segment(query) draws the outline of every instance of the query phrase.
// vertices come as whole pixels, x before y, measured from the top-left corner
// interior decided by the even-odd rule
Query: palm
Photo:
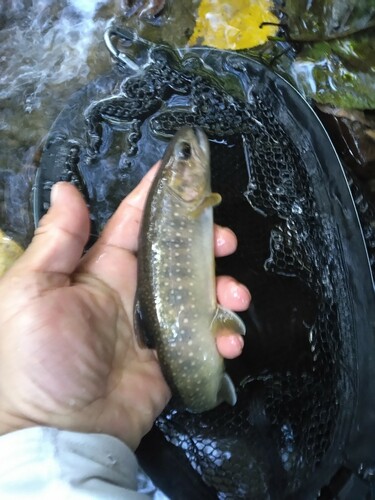
[[[122,304],[132,304],[132,297],[122,296],[120,301],[118,293],[97,277],[79,269],[74,275],[69,286],[54,288],[43,294],[25,291],[20,281],[21,289],[12,289],[13,303],[17,300],[19,314],[13,314],[8,318],[5,310],[2,321],[10,325],[2,339],[2,344],[7,351],[17,353],[17,362],[23,365],[23,370],[14,382],[9,404],[17,409],[20,415],[26,411],[30,419],[40,424],[89,432],[101,432],[117,436],[134,448],[167,402],[169,393],[153,351],[139,347],[133,334],[131,307],[126,310]],[[135,274],[136,260],[130,252],[117,263],[124,267],[123,279],[128,282]],[[0,370],[2,383],[9,383],[8,373],[12,371],[13,358],[9,357],[2,365]],[[45,290],[43,276],[38,279],[40,289]],[[138,418],[145,413],[146,419]]]

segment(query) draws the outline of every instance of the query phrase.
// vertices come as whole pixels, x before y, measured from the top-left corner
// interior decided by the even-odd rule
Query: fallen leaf
[[[203,45],[223,49],[239,50],[254,47],[265,43],[269,37],[277,35],[278,27],[274,25],[262,25],[262,23],[272,23],[277,25],[280,20],[270,11],[274,6],[273,2],[269,0],[233,0],[229,2],[222,0],[202,0],[198,10],[198,16],[193,34],[189,41],[189,45]]]
[[[2,276],[21,255],[24,251],[20,245],[8,236],[0,229],[0,276]]]

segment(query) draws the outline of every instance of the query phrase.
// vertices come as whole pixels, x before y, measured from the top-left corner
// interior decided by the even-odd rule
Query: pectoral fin
[[[226,402],[234,407],[237,401],[237,397],[235,388],[233,383],[231,379],[227,373],[224,373],[221,385],[218,393],[217,402],[219,404],[222,402]]]
[[[213,319],[212,321],[211,328],[214,333],[222,329],[226,329],[231,330],[242,335],[245,335],[246,331],[245,325],[241,318],[235,313],[218,305]]]
[[[209,195],[205,197],[201,203],[195,209],[190,212],[190,216],[194,218],[196,218],[200,216],[206,208],[216,206],[221,203],[222,198],[220,194],[216,193],[210,193]]]

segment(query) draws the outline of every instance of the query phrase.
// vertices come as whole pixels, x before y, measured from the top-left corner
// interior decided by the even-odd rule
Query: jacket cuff
[[[133,490],[134,497],[138,499],[147,497],[136,492],[138,465],[134,454],[123,442],[112,436],[100,434],[88,434],[61,430],[45,427],[33,427],[9,433],[0,437],[0,491],[19,494],[27,494],[48,489],[59,487],[69,490],[81,490],[92,498],[117,498],[117,494],[124,496],[124,490]],[[134,498],[133,494],[125,498]]]

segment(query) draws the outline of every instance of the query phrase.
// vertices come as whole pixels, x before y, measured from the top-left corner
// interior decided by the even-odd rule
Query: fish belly
[[[217,350],[214,336],[211,330],[212,322],[216,308],[216,297],[213,230],[213,208],[206,208],[199,217],[189,217],[183,208],[174,205],[165,210],[171,217],[158,222],[158,243],[153,244],[153,278],[156,313],[159,323],[159,333],[156,344],[160,361],[169,383],[176,389],[184,404],[192,411],[201,411],[214,407],[217,403],[217,395],[222,379],[224,368],[223,361]]]

